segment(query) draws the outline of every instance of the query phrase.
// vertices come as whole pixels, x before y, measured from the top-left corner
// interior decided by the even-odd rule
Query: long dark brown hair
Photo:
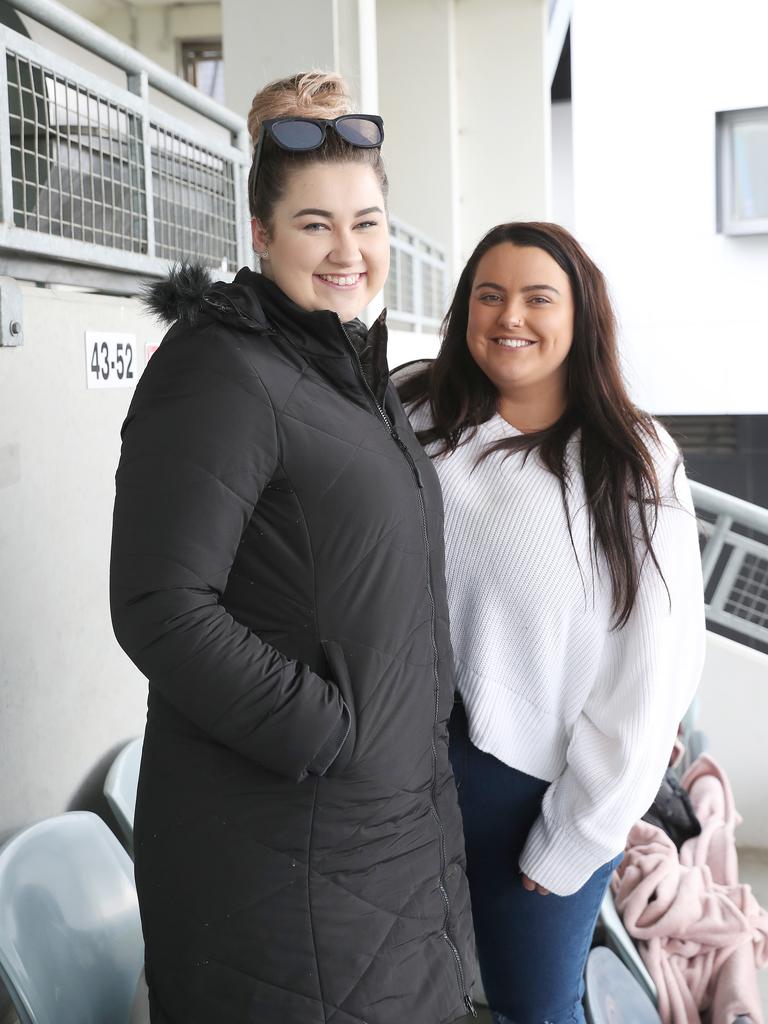
[[[569,277],[574,300],[574,335],[567,361],[567,406],[562,416],[547,429],[506,438],[489,445],[481,459],[497,451],[523,452],[525,459],[536,449],[544,465],[558,478],[573,546],[568,493],[567,444],[577,430],[581,433],[580,458],[590,520],[590,549],[593,562],[601,549],[610,571],[615,629],[626,624],[634,605],[644,561],[650,558],[657,572],[661,572],[652,544],[661,494],[650,445],[660,443],[653,419],[631,403],[620,368],[615,317],[603,274],[567,230],[553,223],[517,222],[496,226],[479,242],[462,272],[441,332],[442,342],[438,357],[426,368],[407,378],[398,388],[402,402],[416,406],[429,402],[433,426],[418,435],[422,445],[438,441],[432,457],[452,452],[497,411],[499,397],[497,389],[472,358],[466,342],[470,296],[478,265],[484,254],[501,243],[540,248],[551,256]]]

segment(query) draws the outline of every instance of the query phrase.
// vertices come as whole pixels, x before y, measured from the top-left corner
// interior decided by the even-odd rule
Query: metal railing
[[[390,273],[384,291],[385,303],[389,309],[388,322],[391,329],[409,331],[434,332],[438,330],[447,307],[448,277],[445,253],[438,245],[425,238],[421,233],[395,218],[390,218],[391,246],[391,260]]]
[[[191,256],[225,273],[249,261],[247,208],[244,201],[250,154],[245,121],[52,0],[14,0],[14,5],[120,67],[127,75],[126,87],[117,86],[0,25],[0,42],[4,58],[0,63],[0,243],[3,253],[146,276],[166,273],[168,261]],[[149,86],[172,94],[228,131],[230,142],[218,140],[149,103]]]
[[[768,510],[696,482],[690,482],[701,533],[704,539],[702,557],[707,621],[757,643],[760,649],[768,650]]]

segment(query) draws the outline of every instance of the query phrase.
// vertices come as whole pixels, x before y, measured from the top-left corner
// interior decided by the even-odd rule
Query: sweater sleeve
[[[172,329],[141,378],[122,431],[122,454],[117,472],[112,544],[110,592],[113,625],[118,642],[160,695],[214,739],[271,770],[300,781],[309,772],[322,773],[335,758],[349,730],[349,713],[337,687],[301,664],[286,657],[232,617],[220,601],[241,539],[260,494],[278,466],[279,451],[275,417],[266,389],[234,337],[222,337],[221,329]]]
[[[704,600],[697,527],[690,490],[682,465],[674,469],[678,457],[672,441],[661,431],[665,452],[658,469],[663,498],[652,543],[665,580],[648,558],[643,566],[636,602],[625,626],[608,634],[596,679],[568,741],[566,770],[547,788],[540,815],[529,833],[520,861],[520,869],[542,886],[559,895],[569,895],[581,888],[596,870],[623,850],[630,828],[650,807],[667,767],[678,725],[697,689],[703,665],[705,637]]]

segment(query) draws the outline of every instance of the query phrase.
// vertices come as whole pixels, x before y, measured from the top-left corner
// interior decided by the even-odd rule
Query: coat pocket
[[[351,763],[354,757],[356,742],[356,718],[352,683],[343,649],[337,641],[320,641],[331,673],[330,679],[337,686],[346,705],[350,716],[350,727],[346,738],[337,756],[328,769],[325,774],[331,776],[336,776],[342,773]]]

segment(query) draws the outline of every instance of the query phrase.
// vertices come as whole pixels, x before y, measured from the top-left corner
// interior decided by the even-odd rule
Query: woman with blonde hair
[[[149,680],[148,714],[135,821],[136,877],[146,945],[152,1024],[445,1024],[471,1011],[473,949],[459,810],[447,752],[447,723],[454,696],[444,577],[442,505],[437,476],[415,438],[388,376],[384,316],[369,329],[357,318],[385,284],[389,255],[381,118],[353,112],[341,78],[314,72],[276,82],[256,95],[248,122],[256,144],[248,188],[254,240],[262,271],[240,270],[232,284],[213,283],[198,269],[183,268],[152,289],[151,307],[173,324],[138,385],[123,430],[114,521],[111,594],[114,627],[120,643]]]

